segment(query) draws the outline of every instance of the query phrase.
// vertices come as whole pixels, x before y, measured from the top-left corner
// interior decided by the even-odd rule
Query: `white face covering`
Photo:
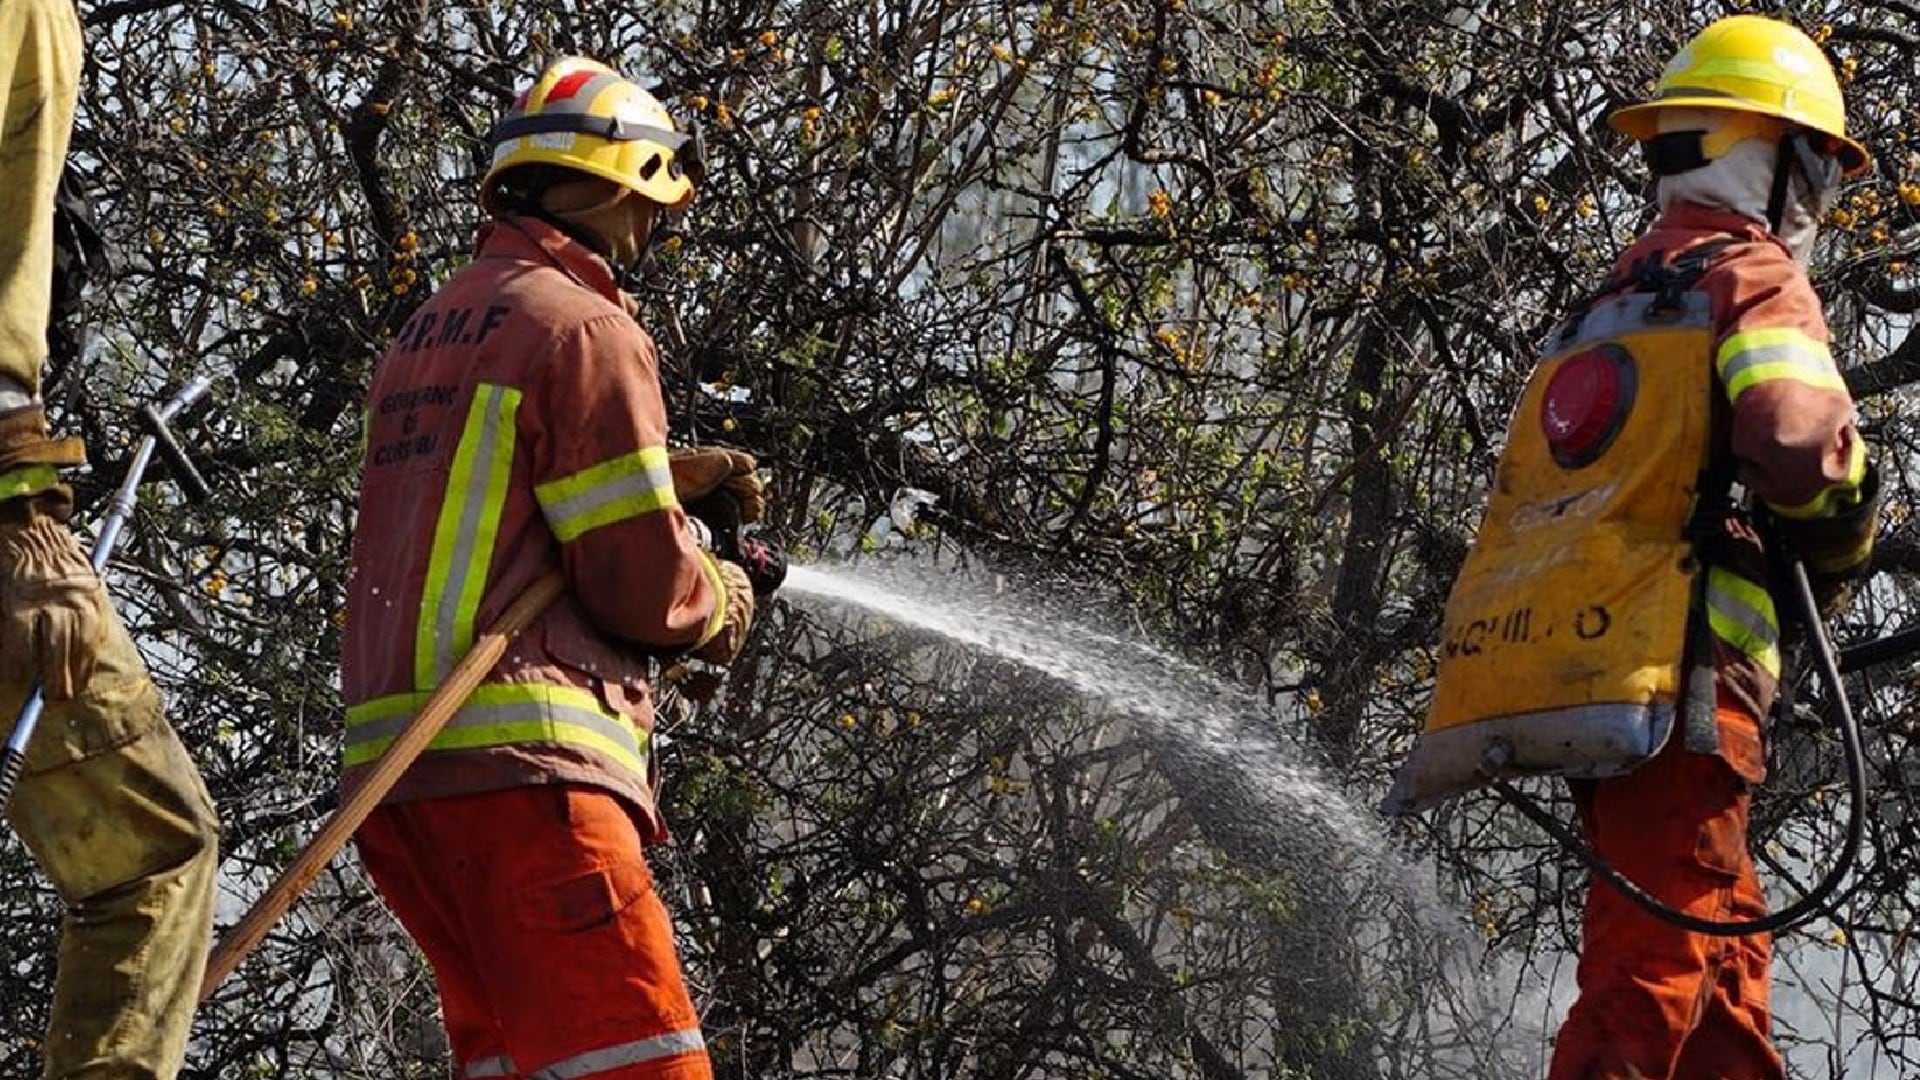
[[[1780,150],[1776,139],[1745,138],[1708,165],[1658,179],[1657,203],[1663,211],[1683,200],[1742,215],[1772,230],[1767,214]],[[1797,260],[1804,263],[1810,254],[1822,211],[1804,179],[1796,168],[1791,180],[1787,202],[1777,234]],[[1672,109],[1659,112],[1659,131],[1715,131],[1725,124],[1728,114],[1721,110]]]
[[[24,385],[9,377],[0,374],[0,414],[40,403],[36,395],[30,394]]]

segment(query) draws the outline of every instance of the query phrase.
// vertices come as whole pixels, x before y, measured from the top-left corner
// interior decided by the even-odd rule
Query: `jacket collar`
[[[1742,214],[1683,200],[1674,203],[1658,217],[1651,232],[1672,231],[1694,233],[1705,232],[1731,234],[1745,240],[1777,240],[1764,225]]]
[[[501,258],[550,263],[581,284],[616,304],[622,304],[622,297],[611,267],[606,260],[583,244],[552,225],[532,217],[511,215],[482,226],[477,245],[479,259]]]

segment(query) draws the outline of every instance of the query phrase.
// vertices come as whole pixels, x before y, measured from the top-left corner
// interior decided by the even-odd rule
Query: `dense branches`
[[[815,559],[884,549],[1017,571],[1222,671],[1268,703],[1242,733],[1330,761],[1357,802],[1371,803],[1421,717],[1440,605],[1488,482],[1499,432],[1544,330],[1646,219],[1640,171],[1600,116],[1642,91],[1685,34],[1731,5],[1667,0],[1461,3],[749,0],[622,5],[112,0],[85,6],[91,59],[76,146],[119,254],[117,284],[96,306],[95,351],[52,395],[97,462],[81,493],[97,504],[131,441],[130,409],[196,370],[220,380],[194,440],[222,497],[212,512],[148,502],[113,579],[225,815],[229,920],[330,806],[341,716],[333,670],[358,456],[358,398],[384,342],[471,247],[482,132],[543,59],[578,51],[619,62],[704,126],[716,169],[684,232],[659,254],[642,317],[661,340],[678,431],[748,446],[772,469],[775,532]],[[723,703],[668,729],[666,801],[678,841],[655,855],[724,1077],[1154,1077],[1498,1075],[1473,1019],[1503,1023],[1512,1000],[1456,1012],[1431,919],[1384,923],[1378,883],[1342,879],[1281,816],[1250,815],[1241,772],[1194,758],[1016,668],[911,640],[858,634],[801,606],[771,613]],[[1786,4],[1834,52],[1880,169],[1847,189],[1815,264],[1889,479],[1892,544],[1844,629],[1853,636],[1913,622],[1910,420],[1920,161],[1909,148],[1920,23],[1911,3]],[[429,980],[356,871],[345,863],[200,1018],[192,1076],[443,1076]],[[1915,973],[1902,947],[1916,908],[1907,681],[1860,685],[1878,703],[1876,844],[1844,919],[1786,942],[1788,1038],[1803,1076],[1864,1046],[1912,1069]],[[1571,939],[1576,878],[1538,836],[1471,800],[1405,831],[1478,936],[1515,967],[1550,966]],[[32,1076],[57,909],[16,848],[0,868],[9,933],[0,1076]],[[1814,727],[1788,726],[1758,818],[1778,874],[1806,879],[1827,856],[1834,748]],[[907,487],[939,497],[910,529],[886,513]],[[1538,1032],[1520,1038],[1518,1072],[1537,1072]]]

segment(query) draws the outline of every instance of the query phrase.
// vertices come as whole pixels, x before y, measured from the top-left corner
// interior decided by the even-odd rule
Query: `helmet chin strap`
[[[1770,195],[1767,210],[1767,223],[1771,232],[1778,236],[1784,235],[1784,225],[1788,199],[1790,195],[1792,172],[1796,166],[1795,157],[1791,142],[1796,136],[1790,132],[1782,135],[1778,141]]]

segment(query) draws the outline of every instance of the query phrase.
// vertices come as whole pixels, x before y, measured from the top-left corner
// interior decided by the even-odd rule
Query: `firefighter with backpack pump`
[[[489,133],[493,157],[480,196],[489,217],[474,257],[413,315],[380,362],[369,394],[367,451],[349,591],[342,676],[348,715],[343,786],[351,792],[485,628],[529,585],[560,571],[569,588],[525,630],[360,828],[355,843],[375,885],[435,968],[457,1076],[704,1080],[713,1074],[644,850],[667,836],[655,799],[654,727],[659,657],[683,654],[723,667],[741,652],[771,561],[723,557],[698,542],[686,508],[723,498],[732,519],[749,524],[765,510],[752,456],[720,447],[670,455],[656,350],[620,283],[644,258],[663,216],[687,206],[702,175],[698,144],[647,91],[600,63],[574,57],[549,66]]]
[[[200,775],[163,714],[160,694],[68,522],[74,500],[55,470],[84,463],[80,440],[51,437],[41,396],[52,299],[78,284],[55,281],[55,209],[77,97],[83,52],[80,23],[70,0],[5,0],[0,5],[0,337],[0,717],[18,717],[37,682],[47,705],[25,749],[24,770],[6,812],[66,905],[43,1069],[48,1080],[173,1078],[182,1066],[195,996],[209,948],[217,869],[218,822]]]
[[[1736,922],[1764,916],[1767,905],[1746,843],[1750,792],[1764,778],[1763,727],[1780,682],[1780,620],[1770,588],[1766,544],[1785,545],[1830,598],[1866,566],[1877,522],[1878,487],[1804,262],[1842,179],[1869,167],[1868,151],[1847,134],[1841,88],[1819,46],[1787,23],[1743,14],[1707,26],[1670,60],[1651,99],[1612,112],[1610,125],[1639,143],[1657,180],[1658,220],[1620,257],[1608,279],[1555,330],[1513,416],[1481,530],[1448,600],[1436,687],[1425,730],[1397,778],[1388,809],[1415,811],[1505,774],[1567,775],[1584,837],[1600,858],[1664,903],[1695,919]],[[1557,1038],[1549,1080],[1778,1080],[1785,1068],[1769,1037],[1769,937],[1701,934],[1656,918],[1599,880],[1588,889],[1576,1000]]]

